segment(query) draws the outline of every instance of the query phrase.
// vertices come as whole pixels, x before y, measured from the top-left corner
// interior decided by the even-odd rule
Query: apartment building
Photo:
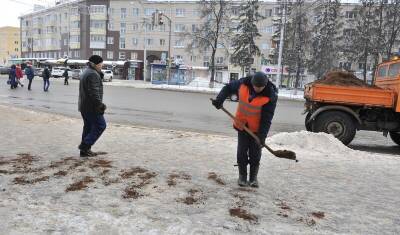
[[[97,54],[108,60],[145,60],[147,64],[167,58],[168,50],[168,44],[171,43],[171,57],[191,67],[208,67],[210,60],[210,51],[187,50],[188,41],[182,38],[181,34],[185,31],[197,30],[200,20],[200,12],[198,3],[194,1],[107,0],[80,0],[61,4],[25,15],[21,16],[21,51],[23,57],[52,58],[62,58],[83,59],[87,58],[92,54]],[[271,38],[274,31],[272,18],[277,15],[279,5],[271,2],[261,2],[260,12],[267,18],[258,24],[262,37],[257,41],[263,54],[267,55],[271,49]],[[216,79],[222,81],[222,77],[230,76],[237,79],[240,70],[230,65],[229,57],[221,45],[216,58],[217,70]],[[161,11],[171,19],[171,42],[169,42],[169,27],[166,20],[162,26],[153,26],[151,21],[152,13],[157,10]],[[257,58],[255,62],[257,70],[261,67],[261,59]],[[239,11],[232,15],[232,19],[238,16]]]
[[[0,37],[2,41],[0,44],[0,65],[6,65],[10,64],[8,63],[9,59],[15,58],[19,58],[21,54],[20,49],[20,29],[17,27],[0,27]]]
[[[21,17],[21,52],[24,57],[85,59],[94,54],[100,55],[106,60],[135,60],[144,61],[148,64],[162,60],[168,57],[168,45],[171,43],[171,56],[175,61],[179,61],[190,67],[208,67],[210,62],[211,50],[207,51],[191,50],[187,49],[188,39],[182,39],[182,33],[195,31],[201,22],[199,5],[197,1],[181,1],[177,0],[165,1],[137,0],[79,0],[60,4],[53,7],[30,13]],[[258,28],[262,36],[256,41],[262,53],[266,58],[271,53],[275,46],[271,39],[275,31],[274,21],[279,15],[280,2],[260,2],[259,12],[266,18],[258,23]],[[216,81],[226,81],[240,76],[240,69],[231,65],[229,55],[223,47],[229,47],[229,42],[217,49],[216,62],[217,66]],[[152,15],[157,9],[171,19],[171,42],[169,40],[169,22],[164,19],[164,24],[160,26],[153,26],[151,21]],[[355,4],[343,4],[342,9],[345,26],[353,23],[356,14],[353,10]],[[272,76],[276,75],[279,71],[277,67],[272,65],[266,66],[261,64],[261,57],[255,59],[253,69],[261,69]],[[356,70],[362,66],[343,58],[338,62],[338,67],[349,68]],[[231,17],[234,24],[239,12],[239,4]],[[312,9],[307,13],[312,19]]]

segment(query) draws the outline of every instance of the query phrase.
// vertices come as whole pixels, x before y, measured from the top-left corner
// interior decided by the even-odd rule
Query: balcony
[[[71,42],[70,45],[70,49],[80,49],[80,43],[78,42]]]
[[[76,21],[80,21],[80,15],[71,15],[68,17],[70,17],[69,21],[70,19],[70,22]]]
[[[105,49],[106,47],[106,42],[104,41],[105,42],[99,41],[90,41],[90,48],[93,49]]]
[[[102,35],[106,35],[106,29],[104,28],[90,28],[90,34]]]
[[[91,13],[90,16],[90,20],[107,20],[107,14],[103,13]]]

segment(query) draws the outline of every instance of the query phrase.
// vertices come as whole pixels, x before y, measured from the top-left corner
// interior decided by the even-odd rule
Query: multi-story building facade
[[[61,4],[25,15],[21,17],[21,49],[23,57],[33,57],[87,59],[90,55],[95,54],[102,56],[105,60],[136,60],[145,61],[147,64],[167,58],[168,44],[171,43],[171,57],[182,62],[186,65],[193,67],[209,67],[211,51],[188,50],[189,40],[182,38],[182,32],[193,32],[201,22],[200,11],[198,1],[181,1],[177,0],[165,1],[137,0],[77,0]],[[260,1],[259,11],[265,18],[258,23],[258,28],[261,35],[256,41],[264,57],[268,57],[276,44],[272,42],[272,37],[275,31],[274,20],[279,17],[280,1]],[[231,65],[229,55],[222,47],[217,50],[216,59],[217,70],[216,75],[216,81],[226,81],[230,78],[236,78],[240,76],[240,69]],[[171,42],[169,42],[169,27],[167,22],[164,18],[164,24],[156,27],[152,25],[152,15],[157,9],[171,19]],[[345,27],[353,22],[355,16],[352,12],[355,4],[343,4],[342,10]],[[272,76],[277,74],[277,66],[263,67],[261,57],[255,59],[253,67],[257,69],[263,69]],[[360,65],[352,63],[344,58],[339,61],[337,66],[357,70]],[[236,5],[237,10],[232,11],[232,22],[236,20],[239,13],[239,5]],[[312,19],[312,8],[307,13]],[[232,48],[228,49],[232,52]]]
[[[0,27],[0,37],[2,41],[0,44],[0,65],[8,65],[9,63],[9,59],[18,58],[19,58],[21,54],[20,51],[20,29],[17,27]]]
[[[157,10],[168,16],[172,20],[171,31],[171,57],[181,61],[189,66],[202,67],[208,67],[210,60],[211,51],[191,51],[187,50],[188,39],[182,39],[182,33],[196,29],[200,23],[200,13],[198,1],[152,1],[144,0],[140,1],[124,0],[81,0],[61,4],[42,10],[21,16],[21,49],[23,57],[46,58],[62,58],[85,59],[94,54],[100,55],[106,60],[145,60],[149,63],[167,58],[169,39],[169,27],[165,19],[163,25],[154,27],[151,22],[152,14]],[[266,18],[257,25],[262,35],[257,41],[263,54],[267,55],[271,48],[271,37],[274,31],[272,17],[277,16],[279,5],[271,2],[261,2],[260,11]],[[217,51],[216,59],[217,69],[216,79],[221,81],[225,78],[230,76],[235,78],[239,76],[240,69],[230,65],[229,57],[222,48]],[[261,59],[257,58],[255,62],[258,70],[261,66]],[[232,15],[232,19],[238,16],[238,11]]]

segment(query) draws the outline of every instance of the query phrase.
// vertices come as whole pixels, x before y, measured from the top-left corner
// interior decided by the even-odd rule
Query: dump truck
[[[306,85],[304,90],[305,106],[305,126],[308,131],[329,133],[333,135],[347,146],[353,140],[358,130],[375,131],[382,132],[385,137],[389,134],[394,143],[400,145],[400,102],[399,98],[400,86],[400,58],[395,56],[392,60],[379,64],[375,72],[375,77],[374,84],[368,85],[350,73],[340,72],[332,72],[327,74],[321,81],[317,81]]]

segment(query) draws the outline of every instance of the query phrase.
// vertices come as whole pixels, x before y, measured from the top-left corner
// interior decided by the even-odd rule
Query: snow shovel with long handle
[[[276,151],[272,149],[264,143],[261,143],[261,142],[257,135],[252,132],[247,126],[243,125],[240,121],[236,120],[236,117],[234,116],[227,110],[223,107],[221,107],[222,112],[223,111],[234,120],[241,124],[246,132],[254,138],[259,145],[266,148],[270,153],[279,158],[283,158],[291,160],[295,160],[297,162],[296,156],[295,152],[287,150],[276,150]],[[210,100],[213,101],[212,97]]]

